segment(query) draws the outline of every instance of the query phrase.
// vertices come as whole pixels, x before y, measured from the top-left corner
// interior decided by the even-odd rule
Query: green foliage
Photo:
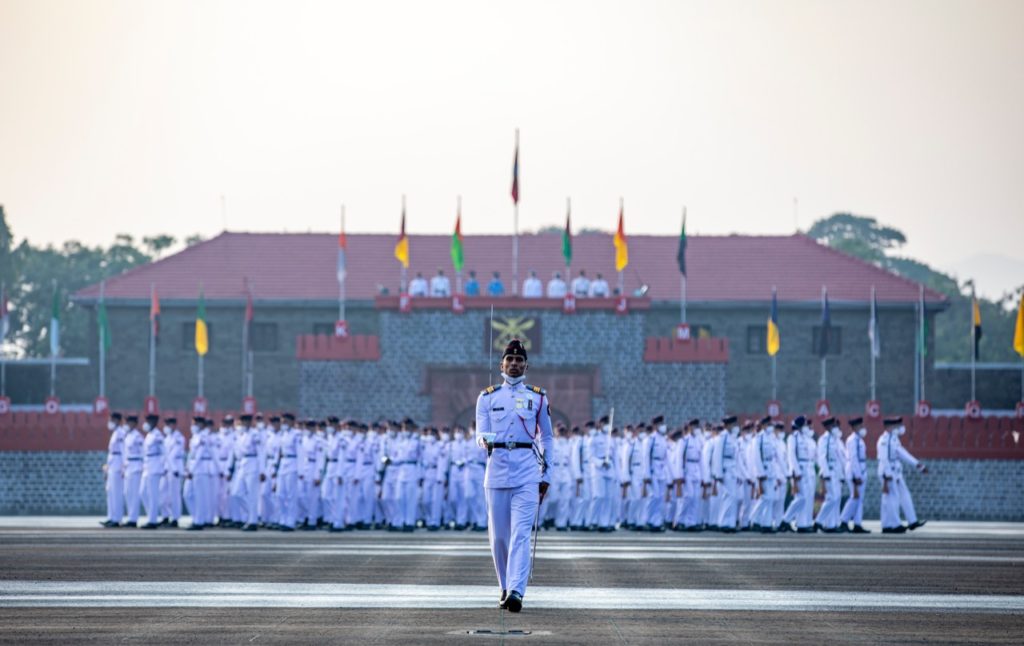
[[[897,229],[882,225],[874,218],[844,213],[838,213],[814,223],[807,233],[811,237],[849,255],[863,259],[891,272],[905,277],[947,296],[949,308],[935,317],[934,329],[935,343],[935,361],[970,362],[971,348],[971,307],[969,281],[961,285],[952,277],[913,259],[889,255],[890,251],[900,248],[907,242],[905,235]],[[980,300],[983,335],[979,348],[979,360],[985,362],[1003,362],[1020,360],[1011,347],[1016,316],[1014,295],[1005,295],[1000,301]]]

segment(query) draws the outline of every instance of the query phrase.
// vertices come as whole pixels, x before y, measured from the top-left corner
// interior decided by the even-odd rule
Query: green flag
[[[687,244],[687,240],[685,228],[686,220],[685,208],[684,210],[682,227],[677,254],[677,260],[680,272],[684,276],[686,276],[686,266],[685,255]]]
[[[461,272],[463,268],[464,264],[463,243],[461,231],[461,212],[458,213],[455,229],[452,237],[451,248],[451,257],[454,268],[456,272]]]
[[[567,211],[566,223],[562,238],[562,254],[565,260],[566,267],[570,267],[573,253],[572,250],[572,242],[570,220],[570,213]]]

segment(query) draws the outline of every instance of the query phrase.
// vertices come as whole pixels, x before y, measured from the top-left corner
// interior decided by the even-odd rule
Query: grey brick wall
[[[425,372],[431,368],[457,367],[488,371],[488,356],[483,338],[488,311],[471,310],[460,316],[438,311],[420,311],[407,314],[380,312],[381,356],[380,362],[302,362],[300,366],[299,409],[303,415],[323,416],[333,414],[369,419],[411,416],[415,419],[431,419],[431,397],[422,390]],[[541,351],[530,355],[530,364],[547,368],[593,368],[598,371],[601,387],[592,402],[592,414],[599,416],[614,406],[621,419],[633,421],[664,413],[672,424],[690,417],[712,418],[721,416],[726,408],[726,369],[724,364],[647,364],[643,362],[644,324],[643,314],[623,316],[602,312],[583,312],[570,316],[548,311],[503,311],[502,316],[531,316],[541,320]],[[558,392],[548,388],[553,407],[558,407]],[[498,362],[497,352],[491,360]]]
[[[100,468],[105,459],[105,452],[0,452],[0,515],[46,515],[85,514],[103,516],[106,507],[103,477]],[[919,517],[924,519],[947,520],[1024,521],[1024,461],[974,460],[930,460],[928,476],[909,472],[907,479]],[[875,473],[875,463],[869,462],[869,476],[865,502],[865,518],[877,520],[880,500],[880,485]]]

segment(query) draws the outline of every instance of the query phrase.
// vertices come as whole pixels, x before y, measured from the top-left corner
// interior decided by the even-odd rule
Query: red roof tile
[[[153,263],[129,271],[106,281],[107,299],[146,299],[153,282],[161,299],[196,299],[201,280],[207,299],[242,299],[246,277],[253,282],[255,297],[260,300],[334,300],[339,295],[336,278],[337,234],[226,233]],[[773,285],[777,287],[780,302],[817,301],[824,283],[833,302],[869,300],[871,286],[876,286],[878,301],[913,302],[918,298],[918,284],[831,249],[801,234],[786,236],[689,236],[687,258],[689,302],[768,301]],[[372,234],[347,235],[347,298],[359,300],[372,299],[383,284],[396,294],[401,269],[393,254],[396,235]],[[679,239],[673,236],[632,236],[628,237],[630,263],[625,272],[625,287],[630,293],[644,283],[649,286],[648,296],[654,300],[680,300],[680,280],[676,258]],[[512,270],[512,236],[464,236],[465,270],[475,269],[483,288],[494,270],[500,271],[509,293]],[[520,235],[520,281],[534,268],[545,284],[554,271],[564,271],[560,233]],[[611,234],[586,234],[573,237],[573,274],[583,267],[590,278],[600,271],[614,289],[616,283]],[[410,235],[410,277],[420,270],[428,279],[441,267],[451,277],[450,235]],[[75,298],[93,299],[99,296],[98,284],[78,291]],[[944,302],[944,295],[925,289],[927,302]]]

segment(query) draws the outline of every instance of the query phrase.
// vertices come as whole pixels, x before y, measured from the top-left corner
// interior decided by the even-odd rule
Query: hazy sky
[[[510,182],[514,129],[521,128],[521,228],[564,223],[565,198],[572,195],[574,226],[614,227],[619,195],[626,198],[626,232],[677,234],[684,204],[690,233],[786,233],[838,210],[870,215],[903,230],[911,240],[905,253],[947,269],[994,257],[1007,285],[1024,283],[1024,6],[1021,0],[669,2],[483,2],[289,2],[0,0],[0,195],[18,239],[109,243],[118,232],[213,235],[222,229],[262,231],[336,231],[342,202],[350,232],[396,230],[402,193],[408,194],[408,228],[413,233],[450,232],[461,193],[465,234],[512,232]]]

